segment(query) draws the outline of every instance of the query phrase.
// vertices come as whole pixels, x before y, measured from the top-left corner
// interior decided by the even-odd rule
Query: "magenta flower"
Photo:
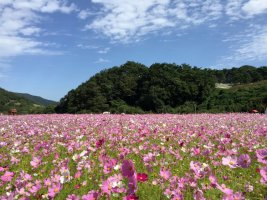
[[[211,186],[214,187],[216,187],[218,184],[217,179],[214,175],[210,175],[209,177],[210,183],[211,181]]]
[[[4,182],[10,182],[12,179],[14,175],[14,173],[12,172],[6,171],[4,175],[1,176],[1,180]]]
[[[92,190],[93,191],[89,191],[88,194],[82,196],[82,200],[97,200],[98,196],[98,193],[96,191]]]
[[[79,178],[80,178],[82,174],[81,171],[77,171],[74,176],[74,177],[78,179]]]
[[[202,190],[198,189],[194,192],[194,199],[197,200],[205,200],[205,198],[203,194]]]
[[[245,199],[241,192],[236,192],[238,193],[229,194],[223,195],[225,196],[221,199],[224,200],[245,200]]]
[[[38,168],[39,164],[40,166],[41,160],[41,159],[37,157],[33,157],[32,161],[30,163],[33,168]]]
[[[240,156],[237,161],[238,166],[242,167],[243,168],[248,168],[251,162],[250,157],[248,154],[244,154],[240,155]]]
[[[137,176],[137,180],[140,182],[146,182],[148,179],[148,175],[144,173],[138,173]]]
[[[129,178],[133,176],[135,172],[134,165],[132,161],[130,160],[124,160],[121,167],[122,175],[125,177]]]
[[[112,183],[108,180],[106,180],[102,182],[102,184],[101,188],[102,192],[107,194],[110,195],[111,195],[112,189]]]
[[[258,162],[260,162],[264,164],[267,164],[267,148],[263,149],[256,150],[256,155],[258,159]]]
[[[62,188],[60,183],[56,184],[53,184],[52,187],[48,188],[48,196],[53,198],[54,197],[55,197],[57,193],[59,193]]]
[[[70,194],[72,195],[68,195],[66,199],[67,200],[80,200],[80,198],[74,194]]]
[[[124,200],[138,200],[139,198],[134,194],[129,194],[131,195],[127,195],[127,196],[122,199]]]
[[[6,168],[0,166],[0,172],[2,172],[6,170]]]
[[[33,193],[31,194],[36,194],[42,187],[41,182],[39,181],[35,181],[36,184],[32,186],[29,190],[29,192]]]
[[[218,189],[224,193],[224,194],[228,195],[232,195],[233,194],[233,190],[230,189],[225,186],[225,184],[220,185],[222,186],[218,185],[217,184],[217,189]]]
[[[236,168],[237,166],[237,158],[234,156],[226,156],[228,157],[223,157],[222,160],[222,164],[225,165],[229,166],[231,168]]]
[[[267,166],[263,167],[261,170],[260,168],[261,182],[262,184],[267,185]]]
[[[127,193],[130,194],[135,194],[135,193],[137,190],[137,178],[135,173],[134,175],[129,178],[128,179],[128,188]]]
[[[166,180],[170,178],[171,176],[171,172],[169,170],[161,169],[160,172],[160,176],[164,179]]]
[[[104,139],[101,139],[96,142],[96,147],[99,148],[104,144]]]

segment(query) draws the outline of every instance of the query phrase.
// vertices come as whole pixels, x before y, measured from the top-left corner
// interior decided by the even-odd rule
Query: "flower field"
[[[184,115],[108,115],[46,115],[0,116],[0,200],[11,199],[57,199],[80,200],[112,199],[141,200],[194,199],[198,200],[207,199],[215,199],[234,200],[245,199],[258,200],[267,198],[267,119],[266,115],[254,114],[206,114]]]

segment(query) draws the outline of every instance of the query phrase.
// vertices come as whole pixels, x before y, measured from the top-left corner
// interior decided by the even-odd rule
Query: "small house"
[[[8,113],[10,115],[16,115],[17,114],[17,110],[15,109],[10,109]]]
[[[254,109],[249,112],[251,113],[259,113],[259,111],[255,109]]]

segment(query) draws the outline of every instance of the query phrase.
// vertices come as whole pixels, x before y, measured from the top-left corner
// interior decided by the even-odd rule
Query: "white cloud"
[[[223,57],[221,62],[224,63],[237,63],[237,64],[246,62],[251,61],[259,61],[266,60],[267,58],[267,26],[252,26],[248,29],[243,31],[243,33],[235,35],[234,37],[229,38],[224,41],[229,43],[232,44],[231,49],[231,55]]]
[[[108,47],[107,47],[103,49],[98,51],[99,54],[105,54],[109,52],[110,48]]]
[[[265,0],[251,0],[249,1],[243,5],[242,10],[246,12],[249,15],[253,15],[260,14],[266,11],[267,9],[267,1]]]
[[[230,18],[234,20],[245,19],[253,17],[260,14],[266,13],[267,9],[267,1],[265,0],[228,0],[228,1],[225,7],[225,12]]]
[[[46,48],[48,43],[41,42],[35,37],[43,31],[39,26],[38,26],[42,19],[40,16],[41,13],[50,13],[59,12],[67,14],[76,10],[76,7],[73,3],[71,4],[64,0],[1,0],[0,3],[0,58],[6,58],[14,56],[30,54],[30,55],[41,54],[54,54]],[[60,52],[55,52],[56,55]]]
[[[100,47],[95,45],[89,45],[79,44],[76,46],[82,49],[97,49]]]
[[[81,10],[78,14],[78,18],[82,19],[83,20],[87,19],[89,16],[96,15],[100,13],[93,12],[87,9],[88,10]]]
[[[104,63],[111,62],[109,60],[102,58],[100,58],[93,63]]]
[[[93,3],[102,5],[101,14],[97,15],[92,22],[86,25],[85,29],[88,29],[100,32],[114,41],[124,42],[137,41],[142,37],[150,33],[155,33],[168,31],[168,29],[178,29],[188,26],[201,24],[207,21],[210,21],[218,19],[222,13],[223,8],[219,0],[146,0],[142,1],[122,0],[92,0]]]

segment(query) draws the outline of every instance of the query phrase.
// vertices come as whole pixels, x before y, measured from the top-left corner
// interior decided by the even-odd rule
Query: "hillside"
[[[252,66],[244,66],[237,68],[218,70],[197,68],[186,64],[181,65],[162,63],[157,63],[148,67],[142,64],[133,62],[128,62],[118,67],[114,67],[100,72],[75,89],[70,91],[66,96],[62,98],[56,108],[56,112],[61,113],[100,113],[104,111],[109,111],[113,113],[179,113],[202,112],[246,112],[252,109],[258,109],[263,112],[265,105],[265,95],[267,91],[265,80],[267,80],[267,67],[256,68]],[[232,87],[226,90],[214,87],[216,83],[231,84]]]
[[[27,99],[23,97],[19,96],[14,93],[7,91],[1,88],[0,89],[0,112],[5,114],[8,113],[9,110],[13,108],[17,109],[19,115],[20,114],[25,114],[30,113],[36,110],[43,108],[43,106],[39,105],[38,105],[34,102]]]
[[[241,84],[235,85],[228,89],[216,89],[210,97],[204,102],[199,106],[200,111],[208,110],[211,112],[247,112],[253,109],[256,109],[263,112],[267,106],[267,80],[256,82],[255,83]]]
[[[51,105],[56,105],[57,103],[57,102],[50,100],[45,99],[41,97],[32,95],[25,93],[14,93],[17,95],[25,98],[36,103],[37,104],[46,106]]]

